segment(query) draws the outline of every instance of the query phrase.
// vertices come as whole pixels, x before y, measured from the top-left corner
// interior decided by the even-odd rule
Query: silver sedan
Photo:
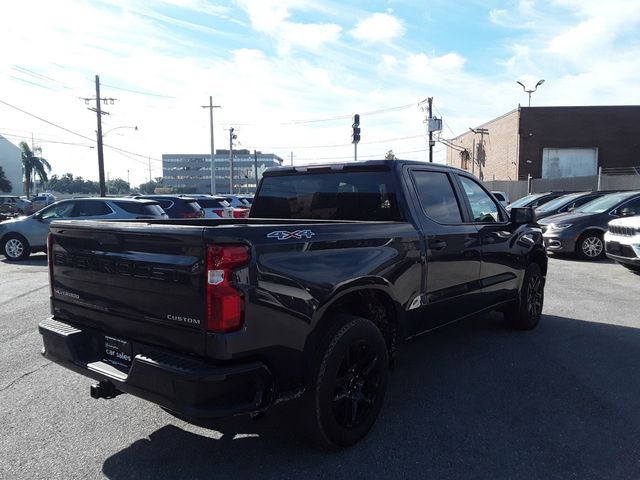
[[[93,220],[142,219],[164,219],[168,218],[157,202],[148,200],[140,200],[128,198],[85,198],[59,201],[27,217],[21,217],[0,223],[0,251],[9,260],[22,260],[26,258],[32,253],[39,251],[46,251],[47,237],[50,223],[55,220],[67,219],[74,220],[89,219]]]

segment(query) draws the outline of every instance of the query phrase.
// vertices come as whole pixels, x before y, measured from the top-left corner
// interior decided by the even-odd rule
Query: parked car
[[[640,208],[634,208],[635,216],[631,216],[624,218],[615,219],[609,222],[608,230],[604,235],[606,255],[621,265],[632,271],[640,272]]]
[[[251,207],[251,202],[246,199],[243,195],[226,195],[222,197],[233,207],[233,218],[247,218],[249,215],[249,211]]]
[[[506,207],[507,211],[514,207],[519,208],[530,207],[534,209],[554,199],[572,192],[546,192],[544,193],[540,193],[530,194],[515,201],[510,204]]]
[[[156,201],[170,218],[200,218],[204,217],[204,213],[197,200],[189,196],[171,195],[141,195],[134,198],[152,200]]]
[[[246,202],[251,206],[252,202],[253,202],[254,196],[253,194],[242,194],[237,196],[239,198]]]
[[[41,194],[31,199],[31,209],[33,213],[43,208],[56,202],[56,197],[51,194]]]
[[[539,223],[543,227],[544,241],[548,252],[563,253],[574,253],[585,259],[594,260],[604,258],[605,254],[604,235],[607,230],[609,222],[615,218],[629,216],[640,212],[640,191],[631,191],[608,194],[585,204],[572,212],[558,214],[542,219]]]
[[[0,223],[0,250],[8,260],[22,260],[26,258],[32,253],[47,250],[47,235],[52,221],[62,219],[103,219],[107,220],[118,219],[164,219],[168,218],[157,202],[136,200],[127,198],[88,198],[65,200],[55,203],[27,217],[20,217]]]
[[[202,209],[204,213],[204,218],[233,218],[233,214],[234,210],[224,198],[219,196],[205,195],[189,195],[190,198],[194,198]]]
[[[547,217],[561,213],[565,213],[573,211],[585,204],[609,193],[614,193],[616,192],[604,191],[593,191],[589,192],[579,192],[561,196],[543,204],[535,209],[536,220],[540,220]]]
[[[505,207],[510,203],[509,200],[508,196],[506,192],[500,191],[491,191],[491,192],[496,199]]]
[[[51,228],[51,304],[53,316],[39,324],[46,358],[97,381],[90,390],[93,398],[111,398],[125,392],[147,399],[185,418],[259,414],[284,401],[296,402],[291,417],[307,437],[325,447],[347,447],[361,440],[375,423],[384,402],[391,361],[408,340],[437,327],[493,309],[501,310],[514,329],[533,329],[541,319],[547,263],[540,229],[533,221],[533,209],[512,209],[511,218],[476,178],[464,171],[441,165],[397,160],[345,163],[340,165],[278,168],[265,172],[248,219],[215,223],[168,221],[126,222],[55,222]],[[84,263],[103,262],[103,269],[87,269],[77,263],[81,257]],[[116,241],[93,242],[90,250],[81,244],[86,237]],[[128,273],[142,265],[137,275]]]
[[[19,197],[15,195],[0,195],[0,214],[10,215],[18,213],[18,208],[17,204]]]

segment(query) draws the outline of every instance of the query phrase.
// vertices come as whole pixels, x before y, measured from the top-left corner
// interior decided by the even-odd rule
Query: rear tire
[[[599,260],[605,258],[605,249],[603,235],[601,232],[593,231],[589,231],[582,234],[578,240],[576,247],[577,254],[582,258],[588,260]]]
[[[375,422],[382,407],[387,385],[389,369],[388,354],[385,341],[381,332],[370,320],[348,315],[342,315],[335,318],[335,325],[328,333],[319,347],[312,366],[312,381],[298,405],[296,428],[306,439],[321,447],[334,449],[352,446],[365,437]]]
[[[31,253],[30,247],[25,238],[17,234],[8,234],[4,239],[2,245],[2,252],[7,260],[18,261],[26,259]]]
[[[540,267],[537,263],[530,263],[526,269],[519,299],[513,306],[504,312],[504,316],[512,328],[520,330],[530,330],[535,328],[539,323],[541,317],[544,299],[544,290],[545,278]]]

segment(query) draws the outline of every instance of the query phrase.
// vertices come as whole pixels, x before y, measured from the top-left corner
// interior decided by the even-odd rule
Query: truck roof
[[[330,171],[353,170],[376,168],[391,169],[401,167],[405,165],[427,166],[445,170],[449,170],[467,173],[465,170],[443,164],[412,160],[403,160],[398,159],[394,160],[372,160],[352,162],[342,162],[319,164],[311,164],[291,166],[270,167],[263,173],[266,175],[273,175],[313,171]]]

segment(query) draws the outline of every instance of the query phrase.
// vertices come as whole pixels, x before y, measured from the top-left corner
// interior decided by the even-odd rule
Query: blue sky
[[[532,86],[543,77],[546,81],[533,96],[533,105],[640,104],[640,2],[634,0],[468,1],[386,1],[254,0],[212,1],[201,0],[115,1],[62,0],[51,2],[25,0],[6,6],[0,19],[0,39],[4,47],[0,62],[0,100],[80,134],[76,135],[36,119],[0,103],[0,132],[15,143],[32,135],[59,174],[70,171],[91,179],[97,176],[95,149],[91,149],[96,119],[80,98],[93,96],[92,76],[101,75],[104,95],[118,99],[105,120],[105,131],[121,126],[138,126],[140,130],[118,129],[108,134],[104,142],[121,150],[107,149],[104,154],[111,177],[126,177],[128,169],[133,183],[146,180],[150,156],[153,176],[161,174],[161,154],[208,152],[208,115],[201,107],[211,94],[223,108],[215,110],[216,147],[228,148],[228,127],[237,128],[238,147],[273,152],[287,159],[292,151],[296,163],[348,160],[351,156],[350,115],[361,113],[362,135],[360,158],[377,158],[391,148],[403,158],[427,159],[424,118],[420,102],[433,95],[437,114],[444,116],[446,139],[528,102],[516,79]],[[436,160],[444,159],[444,145],[436,145]]]

